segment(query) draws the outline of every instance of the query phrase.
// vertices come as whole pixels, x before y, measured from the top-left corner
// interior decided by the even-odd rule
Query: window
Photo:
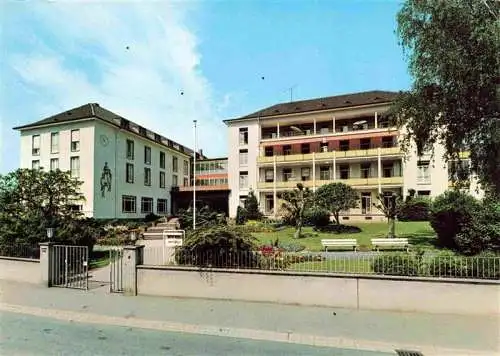
[[[165,169],[166,161],[165,157],[165,153],[164,152],[160,152],[159,160],[159,165],[161,169]]]
[[[306,143],[305,144],[301,144],[301,152],[302,154],[306,154],[310,153],[310,144]]]
[[[134,183],[134,165],[130,163],[127,163],[126,166],[126,182],[129,183]]]
[[[188,186],[189,184],[189,179],[188,177],[184,177],[183,180],[183,186]]]
[[[430,190],[420,190],[418,191],[417,192],[417,196],[430,196]]]
[[[362,163],[361,166],[361,178],[369,178],[370,176],[370,163]]]
[[[162,199],[158,198],[157,201],[157,214],[167,214],[167,207],[168,203],[167,199]]]
[[[145,197],[141,197],[141,213],[145,214],[152,213],[153,211],[153,198]]]
[[[292,169],[290,168],[284,168],[283,171],[283,181],[286,182],[290,180],[292,180]]]
[[[340,151],[348,151],[349,149],[349,140],[341,140],[339,143],[339,147]]]
[[[51,153],[58,153],[59,151],[59,134],[58,132],[54,132],[52,133],[51,134]]]
[[[284,145],[283,148],[283,155],[290,155],[291,153],[291,145]]]
[[[32,163],[32,169],[40,169],[40,161],[38,160],[33,160]]]
[[[178,172],[178,159],[177,157],[173,157],[172,164],[172,168],[173,172]]]
[[[40,155],[40,135],[33,135],[32,138],[32,154],[33,156],[37,156]]]
[[[391,162],[389,163],[383,163],[383,177],[387,178],[388,177],[393,177],[393,163]]]
[[[51,171],[55,171],[55,170],[59,169],[59,159],[57,158],[53,158],[51,159],[50,160],[50,169]]]
[[[144,149],[144,163],[148,165],[152,164],[151,163],[151,148],[147,146],[145,146]]]
[[[265,172],[265,182],[273,182],[274,180],[274,170],[272,169],[266,169]]]
[[[78,129],[74,129],[76,130],[71,130],[71,151],[74,152],[78,152],[80,149],[80,130]]]
[[[240,128],[239,131],[239,143],[240,145],[244,145],[248,144],[248,128]]]
[[[385,136],[387,137],[382,137],[382,147],[385,148],[389,148],[394,146],[394,140],[392,136]]]
[[[240,195],[239,198],[239,205],[242,207],[244,207],[245,201],[247,200],[247,196],[245,195]]]
[[[134,141],[130,140],[127,140],[126,143],[127,155],[127,159],[132,160],[134,159]]]
[[[265,156],[268,157],[273,156],[274,152],[273,151],[273,146],[269,146],[265,147]]]
[[[184,159],[183,166],[183,172],[185,176],[188,176],[189,174],[189,162],[185,160]]]
[[[177,175],[173,175],[172,178],[172,186],[178,186],[178,179]]]
[[[417,183],[420,184],[430,184],[430,176],[429,165],[429,161],[418,161],[417,164]]]
[[[244,171],[246,172],[240,172],[239,177],[239,188],[242,189],[248,188],[248,172]]]
[[[371,193],[369,192],[362,192],[361,195],[361,213],[364,214],[369,214],[371,211]]]
[[[340,179],[349,179],[349,165],[339,165],[340,177]]]
[[[131,195],[122,195],[122,212],[125,213],[135,213],[136,209],[135,207],[137,198]]]
[[[161,188],[165,188],[166,185],[165,180],[165,172],[159,172],[159,187]]]
[[[360,149],[369,149],[371,145],[371,140],[368,138],[364,138],[366,139],[361,139],[360,142]]]
[[[396,196],[391,191],[387,191],[383,193],[383,196],[384,206],[388,208],[392,208],[396,203]]]
[[[331,179],[330,174],[330,167],[328,166],[320,166],[320,180],[329,180]]]
[[[310,179],[310,168],[306,167],[305,168],[301,168],[301,179],[302,181],[306,181]]]
[[[240,166],[249,164],[248,163],[248,150],[244,149],[239,151],[239,162]]]
[[[328,142],[322,142],[320,143],[321,151],[322,152],[328,152]]]
[[[151,186],[151,169],[149,168],[144,168],[144,185],[147,186]]]
[[[80,175],[80,161],[79,157],[71,157],[70,160],[70,169],[71,177],[79,177]]]

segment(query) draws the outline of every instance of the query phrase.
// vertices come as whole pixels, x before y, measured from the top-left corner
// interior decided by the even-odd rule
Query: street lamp
[[[46,232],[48,240],[50,241],[54,235],[55,228],[51,227],[47,227],[49,228],[46,228]]]
[[[193,120],[194,132],[194,142],[193,163],[193,230],[197,229],[196,228],[196,165],[197,143],[197,120]]]

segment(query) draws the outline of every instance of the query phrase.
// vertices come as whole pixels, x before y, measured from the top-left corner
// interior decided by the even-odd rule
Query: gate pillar
[[[123,272],[122,271],[123,279],[123,291],[125,295],[133,296],[137,296],[137,273],[136,266],[141,264],[142,252],[142,248],[145,246],[125,246],[123,249],[123,266],[122,264]]]
[[[52,283],[53,269],[53,252],[54,252],[53,248],[54,242],[45,242],[39,243],[40,251],[40,257],[41,279],[41,284],[47,287],[51,287]]]

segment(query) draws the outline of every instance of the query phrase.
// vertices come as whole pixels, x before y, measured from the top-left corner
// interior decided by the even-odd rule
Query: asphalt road
[[[294,344],[223,337],[176,333],[116,326],[96,325],[72,322],[66,322],[53,319],[13,313],[4,312],[0,314],[0,354],[7,355],[35,355],[39,356],[48,355],[104,355],[108,356],[121,355],[173,355],[177,356],[198,355],[257,355],[285,355],[289,356],[300,355],[376,356],[394,355],[394,353],[386,353],[316,347]]]

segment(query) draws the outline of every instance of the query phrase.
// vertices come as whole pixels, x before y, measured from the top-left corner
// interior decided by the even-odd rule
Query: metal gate
[[[53,253],[51,273],[51,286],[60,287],[82,289],[88,290],[88,246],[53,245]]]
[[[110,265],[110,293],[123,293],[123,249],[113,249],[109,251],[110,255],[109,257]]]

